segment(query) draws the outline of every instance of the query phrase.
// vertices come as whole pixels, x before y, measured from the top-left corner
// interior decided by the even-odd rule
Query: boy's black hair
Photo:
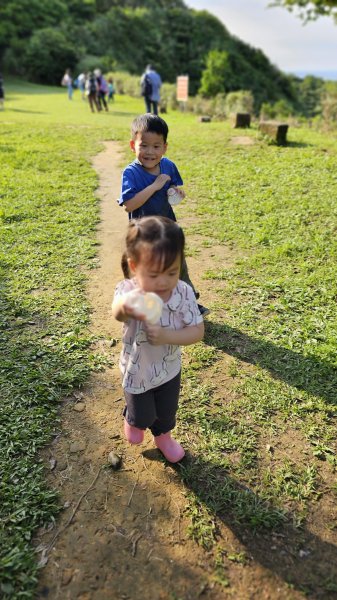
[[[147,113],[139,116],[134,119],[131,126],[131,135],[133,140],[135,140],[137,133],[152,132],[156,133],[162,136],[164,140],[164,143],[166,143],[168,135],[168,125],[160,116],[149,113]]]

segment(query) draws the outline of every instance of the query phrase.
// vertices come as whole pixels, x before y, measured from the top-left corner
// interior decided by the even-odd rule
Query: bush
[[[99,69],[103,72],[110,71],[113,66],[113,61],[109,57],[105,57],[92,55],[86,55],[77,63],[76,70],[77,73],[87,73],[90,71],[94,71],[95,69]]]
[[[211,99],[204,98],[203,96],[199,95],[189,98],[186,109],[199,115],[208,115],[214,117],[219,120],[228,118],[232,112],[247,112],[252,113],[253,109],[254,99],[252,93],[249,91],[242,90],[237,92],[230,92],[229,94],[219,93]]]
[[[78,59],[77,52],[73,43],[68,40],[62,32],[53,28],[45,28],[36,31],[29,40],[23,59],[23,64],[25,72],[31,81],[40,82],[48,84],[59,84],[66,68],[74,69]]]
[[[117,94],[126,94],[132,97],[140,97],[140,76],[131,75],[127,72],[121,71],[116,71],[114,72],[110,71],[104,74],[106,78],[112,77],[114,81],[114,84]]]
[[[232,113],[236,113],[241,112],[253,114],[254,98],[252,92],[249,90],[240,90],[238,91],[228,93],[225,97],[225,112],[228,116]]]
[[[280,120],[287,119],[294,113],[291,107],[286,101],[282,99],[273,104],[265,103],[261,104],[260,117],[261,120],[276,119]]]
[[[200,115],[213,115],[213,108],[212,110],[213,101],[209,99],[204,98],[200,95],[198,95],[193,97],[189,97],[186,107],[188,111],[193,112]]]
[[[322,114],[324,126],[328,128],[332,128],[336,127],[337,121],[337,92],[332,93],[328,93],[323,97],[322,102]]]

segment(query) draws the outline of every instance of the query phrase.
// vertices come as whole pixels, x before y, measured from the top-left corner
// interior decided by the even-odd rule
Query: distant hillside
[[[190,77],[190,88],[192,95],[198,91],[209,52],[215,50],[228,53],[228,67],[224,84],[224,92],[240,89],[251,89],[258,105],[265,101],[274,102],[282,98],[291,104],[296,104],[292,80],[273,65],[263,53],[231,35],[220,21],[208,12],[190,9],[180,0],[31,0],[27,11],[27,0],[8,0],[5,7],[0,8],[0,59],[3,68],[14,74],[26,75],[33,81],[45,83],[59,83],[65,68],[70,67],[75,73],[98,66],[105,70],[126,70],[132,74],[140,74],[147,63],[153,62],[165,81],[174,82],[178,74],[188,73]]]

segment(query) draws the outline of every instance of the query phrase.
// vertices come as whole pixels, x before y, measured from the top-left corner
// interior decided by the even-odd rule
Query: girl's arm
[[[122,295],[115,298],[112,304],[112,313],[115,319],[121,322],[125,322],[132,318],[143,321],[146,319],[145,315],[136,311],[136,310],[128,306],[127,298]]]
[[[151,325],[146,323],[147,338],[150,344],[155,345],[171,344],[174,345],[191,345],[201,340],[204,335],[204,323],[202,322],[196,325],[187,326],[182,329],[174,330],[161,327],[158,325]]]

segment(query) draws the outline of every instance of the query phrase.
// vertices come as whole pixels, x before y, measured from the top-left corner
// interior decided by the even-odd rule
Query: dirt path
[[[65,400],[62,415],[62,433],[46,452],[46,460],[51,466],[51,486],[59,488],[64,508],[53,530],[41,533],[38,541],[45,550],[40,558],[47,561],[41,573],[37,598],[53,600],[141,600],[145,595],[152,600],[243,600],[300,600],[306,596],[301,591],[290,588],[286,582],[287,571],[285,557],[296,556],[288,552],[286,537],[256,536],[242,529],[236,536],[235,527],[226,517],[217,521],[218,541],[235,560],[227,560],[226,580],[216,581],[217,551],[206,552],[188,538],[187,531],[189,521],[185,515],[186,495],[190,493],[183,485],[179,471],[166,463],[153,445],[151,436],[148,432],[141,447],[130,447],[124,440],[122,433],[122,398],[118,360],[120,349],[120,325],[111,318],[110,308],[114,286],[121,276],[120,258],[127,221],[125,214],[114,201],[118,194],[120,184],[119,151],[117,143],[109,142],[93,162],[100,179],[101,221],[98,231],[99,250],[97,268],[89,271],[88,294],[92,309],[92,333],[99,338],[96,349],[113,360],[113,366],[93,375],[80,395]],[[213,305],[215,318],[222,319],[223,315],[214,307],[215,283],[203,281],[198,257],[193,256],[188,259],[190,271],[206,305]],[[203,270],[210,264],[226,265],[232,262],[231,250],[222,245],[203,249]],[[111,450],[122,455],[122,469],[115,471],[106,467]],[[220,370],[217,375],[222,398],[227,394]],[[270,548],[276,548],[285,537],[284,546],[274,558]],[[191,216],[180,221],[186,230],[192,220]],[[288,542],[297,550],[298,540],[295,533],[295,539]],[[248,556],[248,564],[235,558],[243,555]],[[198,247],[198,235],[188,241]],[[324,549],[324,544],[320,543],[317,552]]]
[[[81,394],[76,398],[66,399],[63,411],[63,433],[48,450],[47,460],[57,461],[52,474],[52,485],[60,489],[65,508],[53,531],[41,536],[40,543],[51,546],[47,563],[41,572],[38,598],[94,600],[109,599],[138,600],[143,589],[152,600],[180,598],[195,600],[205,588],[207,579],[204,573],[202,552],[186,538],[186,525],[184,521],[185,491],[175,470],[165,463],[153,446],[149,432],[141,448],[131,448],[122,437],[122,402],[118,361],[120,342],[112,346],[114,338],[120,339],[120,325],[111,318],[110,309],[114,285],[121,278],[120,263],[122,242],[127,222],[126,215],[114,201],[119,192],[120,176],[118,147],[113,141],[105,144],[106,149],[95,158],[94,166],[100,176],[101,222],[98,232],[98,240],[100,244],[98,268],[89,272],[88,294],[92,307],[92,332],[100,337],[99,350],[113,358],[114,366],[92,376]],[[104,468],[108,461],[108,453],[113,450],[121,454],[123,458],[122,468],[118,471]],[[145,450],[151,450],[146,460],[141,452]],[[216,598],[210,591],[208,598]]]

